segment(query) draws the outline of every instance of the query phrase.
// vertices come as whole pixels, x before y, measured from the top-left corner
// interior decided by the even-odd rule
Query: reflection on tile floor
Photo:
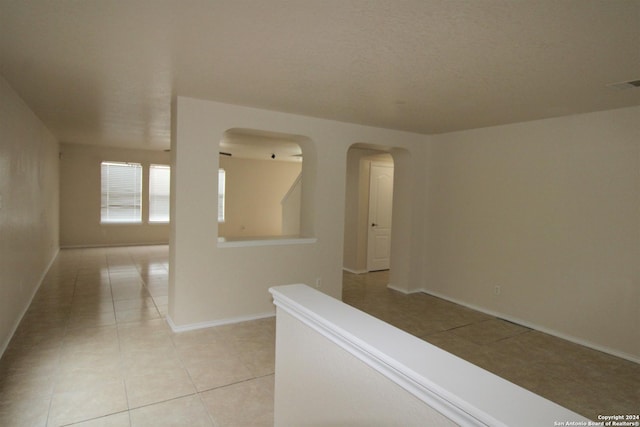
[[[163,319],[167,310],[168,246],[62,250],[53,265],[0,362],[0,426],[21,427],[74,425],[85,426],[269,426],[273,423],[274,356],[275,321],[268,319],[174,334]],[[637,413],[640,400],[640,366],[423,294],[404,295],[386,288],[388,272],[360,275],[344,274],[343,298],[346,302],[484,368],[590,418],[603,414]]]
[[[0,426],[20,427],[76,425],[83,426],[268,426],[273,425],[274,318],[178,334],[173,334],[163,318],[167,310],[168,262],[168,246],[61,250],[0,362]]]
[[[343,301],[483,368],[589,418],[596,420],[597,415],[638,414],[640,409],[640,365],[490,316],[466,308],[422,293],[405,295],[387,288],[388,272],[378,272],[361,275],[343,273]]]

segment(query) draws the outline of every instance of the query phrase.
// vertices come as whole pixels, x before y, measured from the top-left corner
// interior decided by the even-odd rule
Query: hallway
[[[163,319],[167,310],[168,246],[137,247],[77,249],[61,250],[0,362],[0,426],[20,427],[77,425],[82,426],[269,426],[273,425],[274,318],[174,334]]]
[[[20,427],[77,425],[82,426],[271,426],[273,422],[275,320],[271,318],[174,334],[167,325],[168,246],[142,246],[136,247],[61,250],[0,362],[0,426]],[[420,293],[405,295],[387,288],[388,271],[359,275],[343,273],[343,298],[345,302],[517,384],[594,420],[600,415],[637,414],[640,397],[640,365],[593,350]]]

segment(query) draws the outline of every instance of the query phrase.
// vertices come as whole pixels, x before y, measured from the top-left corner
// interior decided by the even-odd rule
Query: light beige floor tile
[[[163,305],[161,304],[157,304],[157,307],[158,311],[162,317],[166,317],[168,313],[168,306],[167,304]]]
[[[109,326],[78,328],[69,329],[63,340],[62,347],[63,357],[79,352],[88,351],[101,351],[106,352],[108,351],[115,352],[119,351],[118,331],[114,325]]]
[[[74,298],[79,298],[86,297],[88,300],[92,298],[99,299],[104,299],[111,298],[111,287],[108,282],[104,284],[96,283],[90,283],[82,284],[76,283],[74,294]]]
[[[28,372],[16,375],[4,375],[0,376],[0,403],[5,403],[9,404],[15,401],[37,400],[39,399],[50,398],[53,391],[54,382],[55,378],[54,374],[48,375],[37,375],[32,372]]]
[[[195,394],[196,390],[187,371],[182,368],[177,367],[175,368],[165,369],[156,373],[145,375],[130,375],[125,380],[126,387],[129,406],[131,409],[155,403],[189,395]]]
[[[125,300],[129,300],[138,298],[143,299],[150,297],[149,293],[145,288],[137,289],[126,289],[128,288],[116,289],[114,288],[112,291],[114,301]]]
[[[274,376],[267,376],[220,388],[202,393],[202,399],[217,427],[271,427],[273,423],[274,397]]]
[[[161,333],[171,335],[172,333],[170,328],[164,319],[144,319],[146,320],[134,323],[126,323],[117,325],[117,330],[121,337],[124,334],[132,334],[136,333],[143,334],[152,334]]]
[[[490,343],[531,331],[530,329],[513,323],[498,319],[492,319],[479,322],[452,330],[451,333],[457,336],[478,344]]]
[[[150,289],[150,293],[152,293],[154,303],[157,305],[167,305],[168,303],[168,296],[166,295],[160,296],[162,295],[153,295],[153,293]]]
[[[198,346],[190,346],[186,347],[182,346],[176,346],[177,352],[183,363],[187,366],[195,365],[201,363],[206,363],[214,359],[232,359],[237,358],[238,353],[232,344],[219,341],[219,342],[203,344]]]
[[[122,300],[114,301],[115,309],[116,311],[120,311],[136,309],[151,308],[155,306],[153,299],[150,297],[146,298],[137,298],[129,300]]]
[[[159,331],[146,334],[134,331],[128,332],[124,332],[120,331],[120,348],[123,355],[133,352],[140,351],[157,351],[161,352],[176,351],[172,339],[163,331]]]
[[[70,310],[71,315],[91,313],[114,312],[113,302],[111,298],[107,299],[101,299],[91,300],[79,302],[74,302]]]
[[[159,319],[161,317],[155,306],[152,307],[133,309],[118,311],[115,313],[118,324],[119,323],[135,322],[143,320]]]
[[[275,317],[270,317],[262,319],[225,325],[214,328],[219,335],[226,339],[230,338],[238,340],[253,340],[268,337],[275,337]]]
[[[128,411],[106,416],[97,418],[87,421],[73,424],[74,427],[130,427],[130,416]]]
[[[122,355],[122,362],[123,372],[126,377],[134,375],[149,375],[158,374],[164,371],[183,367],[182,363],[174,349],[164,351],[150,350],[136,351],[132,351]]]
[[[58,289],[48,288],[50,289],[41,290],[35,295],[30,308],[35,311],[41,310],[47,310],[56,307],[69,309],[73,300],[73,288]]]
[[[55,393],[67,392],[86,389],[98,384],[120,382],[124,379],[119,358],[116,354],[115,358],[97,353],[83,356],[81,360],[77,357],[64,361],[55,379]]]
[[[113,306],[112,298],[111,294],[106,294],[102,295],[74,295],[72,302],[72,309],[78,309],[76,308],[88,305],[98,305]]]
[[[98,312],[75,312],[69,317],[68,328],[72,329],[105,326],[115,325],[116,319],[113,309],[109,310],[102,310]]]
[[[196,330],[177,333],[171,333],[171,337],[177,349],[184,349],[194,347],[198,347],[206,345],[218,345],[222,347],[226,347],[231,348],[231,340],[225,339],[218,334],[218,328],[205,328]]]
[[[487,359],[488,351],[480,345],[473,342],[462,339],[454,335],[446,331],[422,337],[422,339],[444,350],[479,366],[483,367],[481,362]]]
[[[260,377],[272,374],[275,372],[275,349],[263,349],[247,352],[241,352],[239,356],[253,377]]]
[[[50,398],[42,398],[44,399],[22,400],[18,400],[7,402],[0,402],[0,426],[15,427],[43,427],[47,425],[47,415],[49,410]]]
[[[208,413],[197,395],[193,395],[131,410],[130,413],[132,427],[175,427],[179,426],[200,427],[209,427],[214,426]]]
[[[123,411],[128,409],[125,389],[123,381],[108,383],[102,383],[85,389],[59,393],[54,393],[52,399],[48,422],[48,426],[56,426],[80,422],[107,415]]]
[[[267,334],[259,335],[251,337],[239,337],[233,340],[233,345],[237,352],[242,353],[246,352],[263,351],[275,351],[275,337]]]
[[[21,349],[35,349],[39,351],[53,350],[57,350],[61,348],[61,342],[64,336],[65,328],[57,328],[37,329],[28,330],[21,328],[13,337],[6,351],[9,351]]]
[[[168,287],[163,285],[162,286],[156,285],[152,285],[148,287],[148,291],[150,295],[154,298],[161,298],[163,297],[168,298]]]
[[[144,283],[141,278],[138,272],[132,270],[130,271],[128,270],[124,272],[113,272],[113,270],[110,266],[110,272],[109,277],[110,283],[112,287],[124,287],[128,285],[139,287],[143,287]]]
[[[102,275],[99,272],[91,275],[85,275],[79,272],[75,282],[76,288],[102,288],[100,287],[109,288],[110,286],[110,282],[108,274]]]
[[[165,273],[165,276],[163,277],[156,276],[147,278],[145,282],[148,288],[154,288],[159,290],[162,289],[168,289],[168,273]]]
[[[7,350],[0,361],[0,375],[14,375],[25,374],[40,376],[50,376],[55,373],[59,365],[60,358],[62,353],[60,349],[46,349],[42,350],[34,348],[16,349],[12,348]]]
[[[252,374],[243,362],[235,355],[230,357],[212,357],[210,360],[193,364],[185,364],[186,367],[198,391],[202,391],[231,384],[253,378]]]
[[[36,313],[34,312],[27,312],[21,323],[21,328],[29,330],[45,330],[51,328],[60,328],[65,327],[69,318],[69,314],[67,310],[57,311],[50,312],[45,311]]]

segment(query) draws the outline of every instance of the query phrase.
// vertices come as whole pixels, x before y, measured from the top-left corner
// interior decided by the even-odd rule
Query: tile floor
[[[173,334],[163,318],[167,310],[168,246],[141,247],[62,250],[53,265],[0,362],[0,426],[20,427],[77,425],[87,426],[271,426],[273,421],[274,348],[275,324],[274,318],[177,334]]]
[[[599,415],[640,414],[640,365],[520,326],[422,293],[406,295],[387,289],[388,272],[377,272],[363,275],[345,273],[343,277],[343,298],[345,302],[523,387],[593,420]]]
[[[176,334],[171,331],[163,318],[167,310],[168,250],[166,246],[142,247],[62,250],[53,265],[0,362],[0,426],[216,426],[270,426],[273,422],[274,350],[274,318]],[[344,300],[348,303],[590,418],[603,414],[639,413],[640,405],[640,365],[595,351],[422,294],[404,295],[386,288],[388,272],[362,275],[344,274]]]

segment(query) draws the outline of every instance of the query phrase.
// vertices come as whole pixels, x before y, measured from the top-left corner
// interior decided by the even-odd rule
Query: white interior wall
[[[424,287],[427,291],[636,361],[640,358],[640,107],[628,108],[433,136],[428,168],[428,217],[425,238],[427,250],[423,264],[427,266]],[[495,286],[500,286],[500,295],[495,294]]]
[[[175,326],[204,325],[214,322],[264,315],[274,311],[267,288],[276,284],[297,283],[315,284],[320,278],[323,292],[340,298],[343,245],[346,157],[347,150],[353,143],[364,141],[382,147],[398,147],[405,155],[402,160],[406,177],[398,198],[406,203],[393,209],[399,225],[394,225],[394,232],[407,243],[422,236],[412,233],[412,221],[420,218],[421,202],[411,203],[411,193],[419,183],[413,172],[422,157],[416,153],[425,139],[423,135],[381,129],[187,98],[178,97],[174,105],[172,149],[173,220],[171,226],[171,258],[169,315]],[[215,217],[217,202],[218,143],[225,131],[234,128],[252,129],[303,136],[309,139],[299,142],[304,155],[301,235],[318,239],[314,244],[227,248],[217,246],[218,226]],[[422,258],[411,249],[421,250],[421,245],[401,244],[392,254],[399,259]],[[408,288],[411,279],[407,260],[404,268],[394,269],[398,286]]]
[[[427,425],[444,427],[458,425],[379,372],[364,363],[285,311],[278,308],[276,341],[277,353],[276,361],[274,426],[412,426]]]
[[[302,191],[302,186],[301,171],[300,173],[281,201],[282,217],[281,225],[282,235],[287,236],[299,236],[300,232],[300,223]]]
[[[148,223],[149,202],[148,197],[149,176],[149,164],[170,164],[170,154],[162,151],[140,150],[77,144],[61,144],[60,197],[60,243],[61,247],[154,244],[166,244],[169,239],[169,225],[165,223]],[[100,224],[101,194],[101,165],[102,161],[131,162],[143,165],[143,175],[142,224]]]
[[[0,76],[0,356],[5,349],[58,250],[59,240],[59,180],[58,143],[54,137],[4,79]]]

